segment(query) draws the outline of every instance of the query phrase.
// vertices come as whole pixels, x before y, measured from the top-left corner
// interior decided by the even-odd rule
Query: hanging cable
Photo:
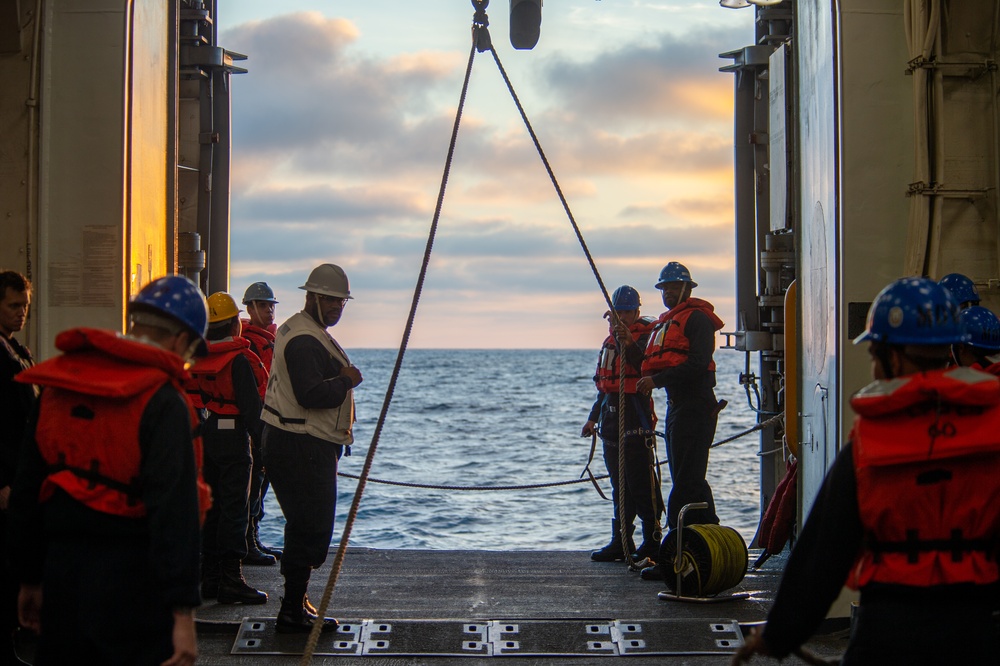
[[[426,275],[442,207],[468,88],[477,45],[483,39],[481,35],[488,24],[484,10],[489,0],[471,0],[477,10],[473,23],[473,46],[470,50],[469,56],[434,213],[424,254],[400,346],[381,410],[372,438],[330,574],[318,608],[319,619],[324,617],[341,570],[349,538],[358,513],[360,503],[399,375]],[[301,663],[305,666],[310,664],[324,624],[322,618],[314,623],[306,645]]]

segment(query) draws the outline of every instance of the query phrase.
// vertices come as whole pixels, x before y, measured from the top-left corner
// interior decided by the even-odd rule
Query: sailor
[[[981,306],[971,306],[961,310],[960,317],[964,328],[969,337],[968,342],[952,345],[952,355],[955,363],[960,366],[969,367],[996,375],[1000,375],[1000,319],[990,310]]]
[[[714,437],[719,410],[725,403],[717,400],[714,391],[716,379],[714,358],[715,332],[723,328],[723,322],[715,313],[712,303],[691,296],[691,290],[697,286],[686,267],[678,262],[670,262],[661,270],[656,288],[661,290],[663,304],[668,308],[659,318],[648,342],[642,367],[643,376],[637,383],[638,391],[647,394],[654,388],[665,388],[667,396],[665,439],[672,485],[667,504],[668,527],[675,528],[680,509],[688,503],[706,502],[709,508],[689,511],[685,515],[685,523],[719,524],[712,491],[706,477],[710,447]]]
[[[266,371],[270,372],[272,362],[276,327],[274,320],[277,301],[273,291],[266,282],[253,282],[245,291],[242,302],[246,307],[247,319],[242,319],[242,337],[249,341],[251,350],[260,358]],[[264,516],[264,499],[268,487],[268,483],[258,440],[253,440],[252,444],[253,462],[249,492],[250,516],[246,538],[248,551],[242,562],[248,565],[270,565],[281,556],[281,550],[266,546],[260,541],[259,530],[260,523]],[[263,386],[266,390],[266,381]]]
[[[763,632],[752,635],[733,660],[736,665],[756,653],[783,658],[807,640],[818,627],[846,581],[861,594],[843,664],[995,664],[1000,650],[992,614],[997,605],[998,573],[997,547],[1000,542],[1000,385],[994,376],[969,368],[949,368],[951,345],[968,342],[953,294],[930,279],[910,277],[894,281],[880,292],[869,309],[866,329],[854,342],[867,344],[874,381],[853,396],[851,405],[857,415],[850,437],[830,468],[792,553]]]
[[[181,384],[188,376],[184,365],[197,352],[204,352],[207,311],[204,297],[194,283],[180,275],[156,279],[140,291],[129,305],[130,334],[87,328],[70,329],[57,335],[56,346],[63,354],[20,373],[18,380],[42,386],[37,412],[29,422],[10,501],[12,556],[20,581],[19,618],[23,626],[40,633],[35,664],[192,664],[198,656],[193,609],[200,604],[198,563],[200,522],[210,502],[208,487],[200,480],[201,442],[192,435],[198,416],[185,398]]]
[[[656,420],[651,397],[636,392],[645,347],[656,319],[639,316],[640,296],[632,286],[624,285],[613,292],[612,303],[616,315],[612,320],[609,336],[605,340],[600,351],[595,378],[598,394],[580,435],[587,438],[599,433],[602,441],[604,459],[611,483],[614,508],[611,540],[606,546],[591,553],[591,560],[602,562],[626,560],[619,517],[623,515],[629,554],[636,560],[657,558],[661,538],[659,522],[663,509],[659,474],[655,459],[655,428]],[[625,488],[619,487],[619,393],[624,393],[624,466]],[[636,551],[631,536],[635,528],[633,522],[637,515],[641,519],[643,542]],[[623,355],[625,359],[625,386],[620,386],[620,364]],[[611,318],[611,313],[607,312],[604,317]]]
[[[315,609],[308,600],[307,589],[312,570],[326,561],[333,532],[337,494],[337,464],[346,447],[353,443],[354,406],[353,389],[363,381],[360,371],[351,364],[347,354],[326,329],[339,323],[351,294],[348,279],[342,268],[333,264],[322,264],[313,270],[301,289],[307,291],[303,310],[286,320],[277,330],[273,363],[265,401],[263,445],[264,461],[272,487],[286,520],[281,568],[284,579],[284,594],[276,622],[276,630],[281,633],[309,632],[317,618]],[[337,621],[331,618],[323,618],[323,631],[336,630]]]
[[[14,653],[14,632],[18,630],[17,613],[18,584],[10,569],[7,553],[7,511],[11,485],[17,468],[19,450],[26,424],[37,396],[36,386],[13,381],[16,374],[34,365],[31,352],[13,336],[24,327],[31,300],[31,282],[23,275],[14,271],[2,271],[0,275],[0,547],[5,554],[0,559],[0,664],[19,663]]]
[[[979,305],[981,301],[978,291],[973,281],[968,277],[960,273],[951,273],[940,279],[939,284],[949,290],[954,298],[958,302],[961,310],[973,305]]]
[[[213,507],[207,514],[203,531],[202,594],[203,598],[217,598],[220,604],[262,604],[267,602],[267,594],[250,586],[243,576],[241,561],[248,553],[247,535],[249,515],[248,492],[253,461],[250,441],[261,437],[261,389],[266,385],[267,375],[260,360],[249,348],[249,343],[239,336],[241,325],[239,311],[233,298],[225,292],[216,292],[208,298],[208,354],[190,368],[191,380],[186,384],[189,397],[203,417],[201,432],[204,444],[204,477],[213,490]],[[272,565],[276,560],[269,556]]]

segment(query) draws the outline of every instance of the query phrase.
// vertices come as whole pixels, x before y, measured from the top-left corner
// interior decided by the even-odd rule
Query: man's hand
[[[636,388],[638,392],[647,395],[649,395],[655,387],[655,385],[651,377],[645,376],[637,380]]]
[[[731,662],[731,666],[737,666],[751,660],[754,654],[769,656],[769,652],[766,644],[762,638],[760,627],[754,627],[747,639],[743,647],[735,653]]]
[[[174,652],[170,659],[162,662],[161,666],[189,666],[195,663],[198,656],[194,616],[192,609],[174,610],[173,642]]]
[[[11,492],[11,487],[8,485],[0,489],[0,510],[6,511],[9,506],[9,500]]]
[[[17,602],[18,606],[18,619],[21,625],[37,634],[41,634],[40,612],[42,605],[42,592],[41,585],[32,585],[22,584],[19,593]]]
[[[343,366],[339,372],[339,376],[348,377],[352,383],[352,387],[357,387],[363,380],[361,373],[355,366]]]
[[[594,435],[596,431],[596,421],[588,420],[584,425],[581,432],[581,437],[585,437]]]

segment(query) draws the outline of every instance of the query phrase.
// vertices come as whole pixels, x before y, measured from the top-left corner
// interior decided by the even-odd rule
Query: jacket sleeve
[[[260,443],[262,424],[260,418],[262,404],[254,375],[249,362],[245,356],[241,355],[234,358],[231,368],[236,405],[244,426],[255,443]]]
[[[45,547],[42,513],[38,500],[41,485],[46,475],[46,467],[35,440],[35,432],[38,413],[38,403],[36,403],[26,427],[16,474],[12,486],[7,519],[8,527],[8,545],[16,543],[17,548],[9,548],[8,553],[18,582],[28,584],[41,584]]]
[[[148,402],[140,423],[140,444],[142,455],[140,471],[143,501],[146,507],[149,533],[148,554],[150,564],[166,602],[172,608],[195,607],[200,604],[199,581],[200,531],[197,489],[197,474],[188,409],[181,396],[167,383]]]
[[[299,335],[290,340],[284,350],[285,362],[288,370],[289,378],[297,402],[306,409],[326,409],[338,407],[343,403],[352,385],[349,378],[338,376],[342,365],[334,359],[318,340],[308,335]]]
[[[772,655],[780,659],[807,641],[819,626],[842,589],[862,545],[863,529],[858,508],[852,449],[849,443],[839,454],[825,479],[800,535],[789,558],[762,636]]]

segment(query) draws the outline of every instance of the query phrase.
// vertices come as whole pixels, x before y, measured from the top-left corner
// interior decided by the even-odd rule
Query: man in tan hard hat
[[[319,619],[306,594],[311,571],[325,562],[332,536],[335,514],[338,462],[344,447],[353,443],[354,404],[353,389],[363,381],[360,371],[352,366],[346,353],[326,329],[338,323],[351,296],[348,279],[342,268],[332,264],[322,264],[314,269],[301,289],[307,292],[303,310],[286,320],[277,330],[271,372],[264,404],[263,455],[270,482],[286,520],[281,570],[284,577],[284,593],[275,626],[279,633],[309,632],[315,621],[323,621],[323,631],[334,631],[339,623],[331,618]]]

